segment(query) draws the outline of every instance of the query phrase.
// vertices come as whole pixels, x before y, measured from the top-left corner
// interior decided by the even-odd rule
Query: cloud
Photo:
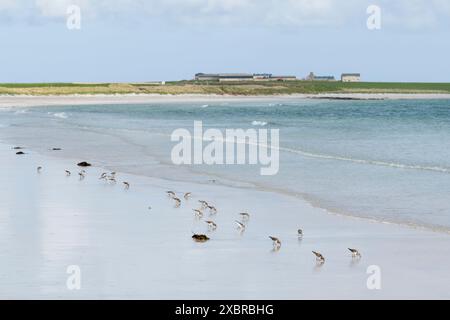
[[[394,26],[398,28],[423,28],[434,27],[446,22],[450,16],[450,0],[398,0],[394,1],[382,0],[375,1],[367,0],[216,0],[18,0],[0,0],[0,18],[5,16],[20,21],[25,21],[31,17],[44,23],[65,18],[68,5],[76,4],[80,6],[84,19],[104,20],[113,19],[118,22],[122,21],[126,22],[153,19],[163,20],[171,24],[189,25],[266,26],[288,26],[297,27],[320,26],[340,26],[365,25],[366,14],[365,10],[369,4],[377,4],[382,8],[383,20],[388,26]]]
[[[420,29],[437,27],[447,22],[450,17],[450,0],[399,0],[393,1],[383,0],[380,5],[384,9],[383,12],[385,22],[390,25],[402,28],[411,29]]]

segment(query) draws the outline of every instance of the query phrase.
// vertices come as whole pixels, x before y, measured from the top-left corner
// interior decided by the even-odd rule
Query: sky
[[[143,81],[192,79],[196,72],[233,72],[266,73],[304,77],[311,71],[319,75],[333,75],[338,78],[342,72],[360,72],[364,81],[397,81],[450,82],[450,0],[172,0],[0,0],[0,58],[2,62],[0,69],[0,82],[139,82]],[[74,15],[73,4],[80,10],[80,29],[68,28],[68,22],[78,21]],[[374,11],[367,11],[373,4],[380,9],[380,15],[372,19]],[[369,29],[367,19],[379,23],[379,29]]]

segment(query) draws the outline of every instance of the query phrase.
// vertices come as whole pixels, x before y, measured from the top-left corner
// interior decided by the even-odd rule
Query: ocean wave
[[[205,104],[200,107],[202,108],[206,108],[210,106],[207,104]]]
[[[350,162],[359,164],[372,165],[401,169],[418,170],[437,172],[449,174],[450,172],[450,168],[445,167],[433,166],[420,165],[412,164],[404,164],[400,163],[377,160],[360,159],[335,155],[322,154],[318,153],[314,153],[302,150],[283,147],[274,147],[268,144],[254,143],[247,140],[239,140],[239,139],[235,142],[244,144],[257,146],[269,149],[273,149],[284,152],[287,152],[304,156],[305,157],[323,159],[329,160]],[[224,142],[234,142],[234,139],[220,138],[216,137],[216,140]],[[207,141],[203,138],[194,136],[193,139],[197,139]]]
[[[439,172],[446,173],[450,173],[450,168],[441,167],[437,166],[426,166],[422,165],[406,164],[376,160],[359,159],[355,158],[332,155],[313,153],[301,150],[282,147],[278,150],[292,153],[299,154],[306,157],[325,159],[332,160],[343,161],[356,163],[389,167],[402,169],[421,170]]]
[[[28,113],[28,110],[24,109],[21,109],[16,111],[15,110],[14,114],[24,114]]]
[[[68,116],[65,112],[61,112],[59,113],[54,113],[53,116],[57,118],[63,119],[67,119],[68,117]]]
[[[255,126],[266,126],[268,123],[269,122],[261,121],[252,121],[252,125]]]

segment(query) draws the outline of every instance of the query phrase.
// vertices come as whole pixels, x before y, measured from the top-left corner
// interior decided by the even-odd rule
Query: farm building
[[[360,73],[343,73],[341,76],[341,81],[344,82],[360,82],[361,78],[361,77]]]
[[[333,76],[317,76],[312,72],[310,72],[310,73],[306,78],[305,80],[312,81],[335,81],[335,77]]]
[[[284,75],[278,76],[273,76],[272,74],[264,73],[257,74],[237,73],[220,73],[216,74],[200,73],[196,73],[195,76],[195,80],[200,81],[216,81],[223,82],[246,81],[288,81],[298,79],[294,76],[289,76]]]

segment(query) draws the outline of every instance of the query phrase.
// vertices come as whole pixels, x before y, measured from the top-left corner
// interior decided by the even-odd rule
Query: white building
[[[341,81],[344,82],[359,82],[361,81],[361,77],[360,73],[343,73],[341,76]]]

